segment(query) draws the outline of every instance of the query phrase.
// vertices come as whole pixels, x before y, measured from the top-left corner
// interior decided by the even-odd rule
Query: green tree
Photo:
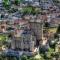
[[[26,55],[22,55],[24,56],[21,56],[21,60],[27,60],[27,56]]]
[[[8,0],[3,0],[3,6],[7,9],[11,8],[10,7],[10,1]]]
[[[36,59],[37,58],[31,57],[29,60],[40,60],[40,59]],[[42,59],[41,59],[42,60]]]
[[[32,6],[28,6],[23,8],[19,11],[22,12],[24,14],[33,14],[33,15],[37,14],[41,12],[41,10],[42,9],[38,8]]]
[[[15,0],[15,5],[18,5],[24,1],[22,0]]]

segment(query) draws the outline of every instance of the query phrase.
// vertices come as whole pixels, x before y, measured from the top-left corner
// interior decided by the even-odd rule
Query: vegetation
[[[33,57],[29,57],[29,58],[25,55],[24,55],[19,58],[6,56],[4,55],[0,55],[0,60],[40,60],[40,59],[36,59]],[[43,60],[43,58],[41,58],[41,60]]]
[[[5,35],[0,35],[0,41],[6,41],[8,37]]]
[[[18,5],[19,4],[19,0],[15,0],[15,4]]]
[[[11,8],[10,7],[10,1],[8,0],[3,0],[3,6],[7,9]]]
[[[1,42],[0,46],[1,44],[0,49],[3,45],[4,46],[6,47],[8,42],[7,43],[8,37],[5,35],[0,35],[0,44]]]
[[[0,55],[0,60],[52,60],[54,58],[58,59],[60,55],[60,53],[57,53],[53,50],[55,49],[49,48],[49,50],[43,54],[44,53],[40,53],[41,57],[40,59],[36,59],[34,56],[30,57],[26,56],[27,55],[22,55],[22,56],[18,58],[14,57],[10,57],[3,55],[5,54]]]
[[[47,30],[50,32],[56,33],[57,29],[57,27],[51,27]]]
[[[54,53],[54,49],[50,48],[48,48],[50,49],[43,54],[41,52],[40,54],[44,59],[45,60],[52,60],[53,56],[51,55]]]
[[[19,11],[22,12],[24,14],[34,14],[32,15],[37,14],[41,12],[41,10],[42,9],[38,8],[32,6],[28,6],[23,8]]]
[[[59,53],[55,52],[55,48],[56,48],[56,43],[54,43],[53,45],[50,46],[50,44],[48,50],[45,50],[45,48],[44,49],[42,49],[43,52],[42,53],[40,48],[40,54],[42,58],[45,60],[53,60],[53,58],[58,59],[60,55]],[[45,51],[44,50],[45,50]]]
[[[19,5],[23,0],[15,0],[15,5]]]

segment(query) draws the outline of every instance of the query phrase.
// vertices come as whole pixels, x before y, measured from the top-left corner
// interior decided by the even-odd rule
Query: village
[[[16,60],[24,60],[25,57],[25,59],[25,60],[29,60],[30,59],[31,60],[60,60],[60,8],[54,4],[56,3],[53,2],[53,0],[5,0],[7,1],[3,0],[3,1],[1,0],[0,5],[0,55],[5,57],[5,56],[10,58],[1,58],[0,56],[0,60],[10,60],[8,59],[13,60],[11,59],[15,60],[16,59],[11,58],[14,57],[18,58]],[[30,58],[28,59],[29,56]],[[26,57],[27,56],[28,56],[27,58]],[[36,57],[37,55],[37,59]]]

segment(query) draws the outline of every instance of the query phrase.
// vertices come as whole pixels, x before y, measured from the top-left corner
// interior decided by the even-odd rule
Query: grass
[[[6,41],[7,37],[6,35],[0,35],[0,41]]]
[[[40,59],[41,58],[40,54],[38,54],[33,58]]]
[[[51,32],[56,33],[57,29],[58,28],[49,28],[48,31]]]

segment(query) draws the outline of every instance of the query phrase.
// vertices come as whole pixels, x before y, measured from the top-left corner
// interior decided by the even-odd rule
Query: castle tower
[[[41,20],[39,19],[35,20],[30,20],[30,26],[31,30],[35,33],[36,38],[38,42],[41,41],[42,41],[43,35],[43,24]]]

